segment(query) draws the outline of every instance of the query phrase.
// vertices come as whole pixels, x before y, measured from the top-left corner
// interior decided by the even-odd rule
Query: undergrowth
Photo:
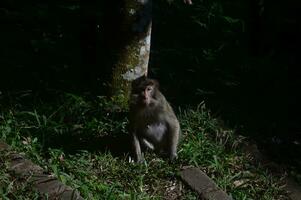
[[[182,129],[181,141],[179,147],[179,158],[173,164],[151,153],[146,153],[146,163],[138,164],[131,162],[129,153],[130,145],[127,129],[127,111],[121,109],[110,100],[104,97],[99,97],[91,100],[87,97],[64,93],[57,93],[46,98],[41,98],[29,92],[23,94],[0,96],[0,139],[11,145],[14,150],[25,153],[27,157],[44,168],[47,172],[56,176],[59,180],[68,185],[79,190],[84,199],[198,199],[198,196],[180,181],[178,172],[183,168],[189,166],[198,167],[208,174],[218,185],[236,200],[251,199],[287,199],[282,187],[282,177],[274,177],[261,166],[252,162],[249,156],[242,151],[241,147],[244,143],[244,138],[235,135],[233,130],[227,129],[217,119],[213,118],[203,102],[197,108],[189,108],[177,111]],[[9,173],[4,159],[0,161],[0,199],[33,199],[38,198],[35,192],[30,190],[27,184],[20,186]]]

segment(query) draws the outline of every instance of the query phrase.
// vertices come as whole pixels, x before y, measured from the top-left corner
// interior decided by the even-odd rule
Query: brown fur
[[[152,79],[146,78],[144,76],[132,82],[132,90],[130,104],[130,130],[133,140],[134,151],[136,159],[139,162],[143,161],[142,151],[141,147],[145,147],[167,155],[172,160],[177,157],[177,148],[180,131],[180,125],[173,110],[163,95],[158,88],[158,82]],[[148,90],[149,86],[151,90]]]

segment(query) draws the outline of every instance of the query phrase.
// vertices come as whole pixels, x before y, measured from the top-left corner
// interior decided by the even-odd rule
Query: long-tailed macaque
[[[158,81],[142,76],[132,82],[132,89],[130,103],[130,130],[132,137],[135,157],[137,162],[140,162],[144,160],[142,152],[145,148],[151,149],[168,156],[173,161],[177,156],[177,147],[180,134],[180,125],[174,112],[162,93],[158,90]]]

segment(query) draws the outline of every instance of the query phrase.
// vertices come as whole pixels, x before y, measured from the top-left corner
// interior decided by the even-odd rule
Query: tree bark
[[[106,19],[111,21],[111,29],[108,36],[110,38],[108,46],[110,47],[113,60],[112,64],[113,66],[111,89],[112,95],[121,95],[125,98],[123,102],[127,102],[130,90],[130,82],[139,77],[147,74],[150,51],[151,32],[152,22],[151,12],[152,12],[152,0],[123,0],[119,2],[120,9],[116,12],[117,16],[112,16]]]

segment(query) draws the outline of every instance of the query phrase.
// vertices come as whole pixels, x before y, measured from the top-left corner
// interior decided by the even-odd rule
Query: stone
[[[43,169],[39,166],[33,163],[29,160],[25,159],[23,155],[17,153],[11,152],[8,156],[10,162],[9,163],[9,171],[16,175],[23,177],[24,176],[28,176],[34,174],[41,174],[43,173]]]
[[[50,175],[36,175],[38,176],[34,176],[29,180],[32,182],[34,189],[43,194],[47,194],[49,199],[53,199],[70,200],[83,200],[78,191],[73,189],[70,187],[65,185],[58,180],[54,177]]]
[[[183,169],[180,173],[181,179],[200,195],[200,198],[206,200],[232,200],[232,198],[226,194],[223,190],[219,189],[213,180],[212,180],[203,172],[200,169],[196,168],[185,168],[187,169]]]
[[[0,151],[8,151],[4,157],[7,161],[9,165],[8,169],[9,173],[19,177],[29,177],[21,180],[25,180],[29,182],[32,186],[32,188],[41,194],[46,195],[46,198],[41,199],[56,200],[58,199],[63,200],[83,200],[78,191],[66,185],[61,182],[55,177],[51,175],[44,174],[43,168],[35,164],[31,161],[25,158],[25,155],[11,151],[11,147],[4,142],[0,141]]]

